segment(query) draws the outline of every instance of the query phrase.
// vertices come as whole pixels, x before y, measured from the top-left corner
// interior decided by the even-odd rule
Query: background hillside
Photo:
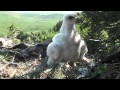
[[[26,32],[30,33],[28,32],[35,32],[44,31],[42,30],[46,31],[52,28],[53,28],[53,27],[58,21],[62,19],[63,14],[56,14],[44,15],[29,13],[22,13],[6,12],[2,12],[1,10],[0,15],[0,35],[4,35],[7,34],[8,30],[6,29],[12,24],[13,24],[18,28],[16,29]]]

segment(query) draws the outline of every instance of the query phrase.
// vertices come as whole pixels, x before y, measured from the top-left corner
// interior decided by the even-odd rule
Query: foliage
[[[7,38],[15,38],[20,31],[18,30],[17,29],[13,24],[11,26],[7,28],[9,31],[7,35]]]
[[[51,39],[56,33],[56,32],[49,30],[48,32],[46,31],[42,31],[38,33],[32,33],[34,32],[28,33],[23,33],[22,31],[18,34],[16,38],[21,40],[21,42],[24,42],[29,43],[27,42],[31,43],[42,42],[45,40]]]
[[[120,39],[119,41],[120,35],[120,31],[119,33],[120,27],[120,12],[118,11],[83,11],[83,12],[79,14],[78,12],[77,15],[77,23],[79,27],[80,32],[88,44],[89,52],[90,53],[95,54],[97,52],[100,54],[101,53],[105,55],[112,53],[120,46]],[[101,46],[102,44],[102,48]],[[93,40],[90,40],[91,39]]]
[[[58,32],[59,31],[62,24],[62,21],[60,21],[53,27],[53,31]]]

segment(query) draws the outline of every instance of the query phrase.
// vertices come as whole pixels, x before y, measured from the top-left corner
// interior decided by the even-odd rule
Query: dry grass
[[[96,67],[94,67],[94,68],[90,75],[86,77],[82,78],[80,76],[80,72],[78,71],[80,67],[82,67],[87,66],[89,68],[87,64],[86,63],[86,62],[75,63],[75,64],[71,66],[67,64],[66,64],[62,66],[57,64],[51,69],[45,68],[47,69],[42,69],[41,65],[44,60],[45,62],[45,58],[39,59],[30,59],[25,62],[17,62],[19,63],[12,62],[14,58],[14,56],[9,56],[6,54],[2,54],[4,55],[0,55],[0,79],[119,79],[120,77],[120,63],[118,62],[119,63],[106,64],[100,65]]]
[[[42,61],[46,60],[44,58],[40,60],[38,59],[32,59],[25,62],[20,62],[16,63],[12,62],[12,61],[14,57],[6,56],[6,58],[4,54],[4,56],[2,55],[0,55],[0,61],[1,59],[0,66],[0,79],[48,79],[46,78],[55,79],[66,79],[70,78],[73,79],[77,79],[77,77],[79,74],[78,69],[80,65],[76,66],[77,65],[70,67],[72,66],[66,65],[62,66],[62,67],[59,65],[53,66],[55,67],[51,69],[53,70],[48,69],[42,70],[40,66]]]

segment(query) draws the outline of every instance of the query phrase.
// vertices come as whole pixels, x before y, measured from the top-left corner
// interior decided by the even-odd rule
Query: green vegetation
[[[46,15],[32,14],[22,14],[7,12],[0,12],[0,35],[6,35],[8,33],[8,29],[7,28],[12,24],[14,24],[18,29],[19,30],[20,30],[26,33],[35,32],[47,31],[52,28],[53,28],[54,25],[60,20],[61,20],[63,15],[61,14]]]
[[[120,35],[120,12],[118,11],[85,11],[80,14],[78,12],[77,17],[78,28],[81,34],[84,38],[87,43],[88,43],[89,53],[93,54],[97,53],[99,54],[103,54],[105,56],[109,54],[114,52],[119,46],[120,48],[120,39],[119,41]],[[93,40],[90,40],[91,39]]]

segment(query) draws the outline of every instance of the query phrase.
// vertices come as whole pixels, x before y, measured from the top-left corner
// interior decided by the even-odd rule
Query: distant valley
[[[11,24],[14,24],[17,28],[18,30],[22,30],[22,31],[30,33],[28,32],[38,32],[51,29],[58,21],[62,20],[63,14],[52,14],[44,15],[29,13],[22,13],[6,12],[2,12],[1,10],[0,15],[0,35],[5,35],[8,31],[7,27],[8,28]]]

